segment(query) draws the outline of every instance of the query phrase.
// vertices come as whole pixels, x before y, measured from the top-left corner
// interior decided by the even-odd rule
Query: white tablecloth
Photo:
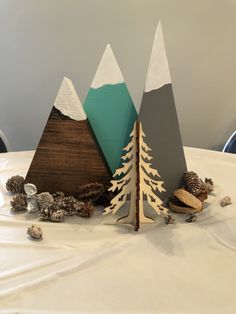
[[[165,225],[162,219],[157,216],[157,224],[147,226],[136,233],[128,226],[108,225],[115,218],[111,216],[103,216],[98,212],[91,219],[71,218],[60,224],[38,221],[37,217],[25,214],[12,214],[9,209],[9,201],[11,197],[5,190],[5,182],[11,176],[16,174],[25,175],[34,152],[23,152],[0,154],[0,313],[167,313],[215,313],[236,313],[236,155],[190,148],[186,148],[185,151],[189,170],[194,170],[202,177],[212,177],[215,183],[215,192],[208,199],[208,206],[199,216],[197,222],[189,224],[184,221],[184,216],[177,215],[175,225]],[[27,227],[33,223],[38,223],[44,231],[44,239],[39,242],[30,240],[26,235]],[[229,194],[233,200],[233,205],[223,208],[219,206],[219,200]]]

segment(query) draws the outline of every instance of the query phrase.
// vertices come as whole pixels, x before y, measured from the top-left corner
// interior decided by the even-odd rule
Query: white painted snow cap
[[[108,44],[105,49],[104,53],[102,57],[96,73],[91,85],[92,88],[98,88],[108,84],[114,85],[115,84],[123,83],[124,79],[116,59],[110,45]]]
[[[171,79],[169,69],[165,46],[161,22],[159,22],[157,28],[155,36],[152,50],[147,74],[145,84],[145,92],[149,92],[149,91],[157,89],[167,84],[171,83]]]
[[[64,77],[58,93],[54,103],[54,107],[58,109],[62,114],[67,116],[74,120],[80,121],[81,120],[85,120],[87,117],[84,111],[83,107],[74,87],[72,82],[69,78],[65,77]]]

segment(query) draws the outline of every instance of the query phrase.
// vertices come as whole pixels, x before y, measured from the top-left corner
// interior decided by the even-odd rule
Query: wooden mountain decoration
[[[133,224],[136,232],[142,223],[153,223],[153,219],[145,215],[144,206],[144,200],[147,200],[148,204],[159,214],[163,213],[166,218],[168,215],[168,209],[163,206],[161,199],[157,196],[157,192],[165,192],[165,190],[162,186],[164,182],[160,180],[160,176],[157,170],[153,169],[150,162],[153,158],[149,154],[151,150],[145,142],[144,139],[145,135],[142,128],[142,124],[138,121],[136,121],[132,133],[130,134],[131,140],[128,145],[124,148],[125,154],[122,158],[123,162],[121,168],[117,169],[113,176],[115,178],[111,182],[112,186],[109,190],[113,192],[118,192],[116,196],[111,200],[111,205],[105,208],[105,213],[112,212],[114,215],[127,201],[130,197],[130,203],[129,210],[127,215],[118,219],[117,222],[127,224]]]
[[[106,164],[105,160],[101,151],[92,132],[87,118],[77,94],[72,83],[68,78],[64,78],[54,104],[31,164],[25,180],[36,185],[39,192],[47,191],[50,192],[62,191],[70,195],[74,195],[78,190],[78,186],[92,182],[108,183],[110,179],[110,171]]]
[[[183,175],[186,170],[186,165],[182,142],[179,127],[173,94],[171,80],[165,47],[161,24],[159,23],[156,33],[153,46],[147,75],[145,84],[145,88],[139,114],[139,119],[142,123],[144,129],[147,136],[147,143],[152,149],[153,161],[152,163],[154,167],[158,167],[159,172],[165,182],[167,192],[163,193],[162,199],[165,200],[172,194],[174,190],[181,186]]]
[[[110,45],[107,45],[85,101],[84,108],[97,139],[112,173],[120,166],[120,163],[123,147],[126,146],[129,140],[129,135],[132,130],[134,122],[137,118],[137,113],[131,98],[125,82]]]

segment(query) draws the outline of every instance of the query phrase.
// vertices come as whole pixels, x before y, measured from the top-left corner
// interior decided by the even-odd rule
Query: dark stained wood
[[[136,126],[135,124],[136,132],[136,199],[135,218],[135,223],[134,230],[137,231],[139,230],[140,226],[140,209],[139,205],[140,199],[140,146],[139,142],[140,136],[140,122],[138,121],[136,121]]]
[[[36,185],[39,193],[45,191],[49,192],[62,191],[70,195],[75,195],[80,185],[93,182],[97,182],[105,184],[109,184],[111,178],[111,174],[106,162],[93,134],[87,119],[80,121],[73,120],[59,113],[53,108],[48,120],[33,159],[25,180],[26,183],[32,183]]]

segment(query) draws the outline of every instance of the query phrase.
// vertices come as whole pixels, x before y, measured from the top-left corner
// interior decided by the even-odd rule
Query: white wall
[[[107,42],[111,43],[137,108],[139,108],[152,43],[158,20],[161,19],[164,32],[175,96],[184,145],[214,149],[219,149],[236,127],[236,10],[236,0],[94,0],[0,0],[0,129],[4,131],[14,150],[22,150],[35,148],[64,74],[73,80],[83,102],[103,51]]]

